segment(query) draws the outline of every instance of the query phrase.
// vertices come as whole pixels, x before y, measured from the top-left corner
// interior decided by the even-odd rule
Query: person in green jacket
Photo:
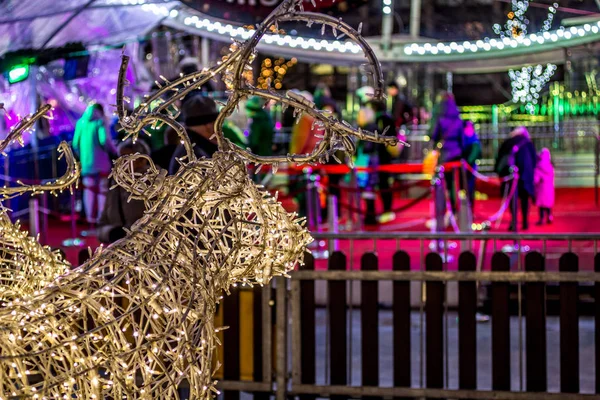
[[[258,97],[251,97],[246,104],[246,108],[247,114],[250,120],[249,125],[249,147],[254,154],[261,156],[268,156],[272,155],[273,149],[274,126],[271,118],[269,114],[264,108],[264,100]]]
[[[98,104],[93,104],[87,108],[82,116],[77,122],[72,145],[79,158],[81,166],[81,174],[84,191],[83,202],[88,222],[92,224],[97,222],[103,210],[108,188],[108,182],[107,178],[110,173],[112,166],[111,156],[115,156],[118,152],[110,136],[110,130],[102,106]]]

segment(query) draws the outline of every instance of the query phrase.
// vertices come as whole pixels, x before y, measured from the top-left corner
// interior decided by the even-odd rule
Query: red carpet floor
[[[555,217],[553,225],[535,226],[537,219],[537,209],[533,206],[530,213],[530,228],[528,233],[600,233],[600,208],[595,206],[593,189],[565,189],[557,189],[556,206],[554,212]],[[348,268],[358,269],[360,265],[360,256],[366,252],[376,250],[379,260],[379,269],[391,269],[392,254],[399,248],[408,252],[411,257],[411,267],[418,270],[423,253],[429,252],[430,241],[423,241],[422,245],[418,240],[410,241],[378,241],[375,245],[371,239],[351,242],[342,240],[338,242],[338,249],[348,254]],[[425,200],[398,214],[394,222],[376,226],[365,226],[365,230],[379,231],[426,232],[430,230],[424,224],[430,217],[430,207],[429,200]],[[70,224],[50,219],[47,245],[55,247],[62,247],[62,240],[71,237]],[[589,270],[593,268],[593,242],[589,240],[571,244],[573,251],[580,255],[580,269]],[[547,258],[547,269],[552,270],[556,269],[560,255],[568,250],[568,242],[549,241],[545,247]],[[500,205],[500,198],[489,198],[491,199],[478,201],[475,206],[475,222],[481,222],[498,210]],[[449,249],[447,269],[456,269],[456,261],[461,247],[456,243],[457,247]],[[72,264],[77,264],[77,256],[82,247],[76,248],[63,248]],[[492,227],[492,232],[506,232],[510,221],[510,214],[506,213],[499,228]],[[483,269],[489,269],[489,262],[494,244],[488,242],[484,256]],[[540,242],[521,243],[531,250],[544,251],[544,245]],[[99,244],[94,237],[84,238],[86,247],[94,248]],[[411,200],[397,198],[394,203],[394,208],[400,207]],[[474,254],[479,254],[481,247],[481,241],[473,241]],[[326,260],[318,260],[317,268],[326,268]],[[510,242],[497,242],[495,247],[499,250]],[[78,225],[78,235],[88,226]],[[340,219],[344,220],[346,212],[344,210]],[[515,268],[519,267],[515,261]]]

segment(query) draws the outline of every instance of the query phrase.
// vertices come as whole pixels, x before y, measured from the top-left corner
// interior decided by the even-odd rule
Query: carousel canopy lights
[[[392,1],[390,0],[383,0],[383,6],[382,10],[384,14],[388,15],[392,13]]]
[[[142,10],[174,19],[175,18],[180,18],[186,26],[194,27],[200,30],[225,36],[238,40],[247,40],[255,33],[255,29],[247,29],[243,27],[211,20],[207,17],[200,17],[184,10],[169,9],[164,6],[153,4],[142,4]],[[320,51],[357,54],[361,52],[361,47],[350,41],[341,41],[337,40],[331,41],[297,36],[274,34],[266,34],[260,40],[266,44],[292,48],[299,48]]]
[[[600,29],[600,21],[594,24],[588,24],[566,28],[562,27],[553,31],[546,31],[519,36],[515,38],[504,37],[499,39],[491,38],[487,38],[475,41],[453,42],[449,43],[414,43],[405,45],[404,52],[407,55],[438,55],[462,53],[484,53],[492,51],[499,51],[519,48],[523,48],[551,43],[560,43],[566,45],[573,39],[595,35],[599,33]]]

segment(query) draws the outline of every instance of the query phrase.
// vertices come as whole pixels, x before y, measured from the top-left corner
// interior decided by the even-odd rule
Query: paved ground
[[[580,359],[581,389],[582,393],[594,393],[594,324],[592,318],[580,318]],[[491,322],[477,324],[477,373],[478,390],[491,390]],[[379,316],[380,324],[379,336],[380,374],[380,386],[392,386],[392,315],[390,311],[381,311]],[[559,323],[557,317],[548,317],[546,335],[547,339],[548,381],[548,389],[552,392],[558,392],[560,383],[559,336]],[[448,363],[446,388],[458,389],[458,328],[456,313],[450,312],[448,318]],[[361,357],[360,312],[355,310],[347,316],[353,320],[350,352],[352,361],[350,367],[351,385],[361,386]],[[326,355],[327,349],[326,311],[320,308],[317,312],[317,384],[327,383]],[[411,332],[412,354],[411,358],[412,370],[412,387],[420,388],[422,384],[419,372],[421,366],[420,347],[420,318],[418,312],[412,313]],[[519,320],[515,316],[511,321],[511,343],[512,391],[520,391],[519,372]],[[524,345],[523,346],[523,374],[525,374]],[[523,320],[523,341],[525,332],[525,324]],[[523,388],[526,383],[526,377],[523,377]]]

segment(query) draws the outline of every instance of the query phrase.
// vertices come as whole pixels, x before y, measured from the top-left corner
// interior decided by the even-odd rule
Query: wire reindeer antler
[[[17,181],[18,186],[0,188],[0,198],[6,199],[18,196],[28,192],[35,194],[46,191],[54,194],[70,187],[77,182],[80,175],[80,165],[76,160],[68,144],[63,141],[58,145],[59,159],[65,157],[67,165],[67,171],[63,176],[43,184],[26,184],[18,180]],[[0,153],[6,155],[4,152],[11,143],[16,142],[23,144],[23,134],[32,129],[40,118],[45,118],[52,119],[52,116],[46,114],[52,109],[50,105],[44,105],[38,109],[35,113],[25,117],[16,125],[10,131],[8,135],[4,140],[0,142]],[[4,106],[0,103],[0,109]]]
[[[163,77],[164,86],[156,82],[160,89],[138,106],[130,116],[126,114],[124,102],[129,100],[123,95],[124,87],[128,85],[125,74],[129,57],[123,56],[117,91],[117,110],[122,128],[130,135],[136,137],[145,127],[166,123],[175,129],[187,151],[188,160],[196,160],[191,144],[185,130],[175,119],[180,113],[174,104],[193,90],[200,87],[219,73],[223,73],[230,97],[215,122],[215,138],[220,149],[234,151],[250,162],[257,164],[273,164],[274,170],[280,162],[294,162],[302,164],[311,164],[317,162],[325,162],[339,150],[352,155],[356,147],[351,137],[387,145],[406,144],[394,136],[385,137],[385,132],[380,133],[363,130],[316,109],[315,104],[292,92],[281,94],[272,90],[259,90],[243,79],[243,72],[251,69],[250,64],[254,58],[257,44],[271,27],[277,27],[278,23],[292,21],[306,22],[309,26],[313,24],[323,24],[323,34],[327,25],[338,38],[345,35],[361,47],[372,70],[369,74],[373,76],[375,90],[373,97],[378,100],[383,99],[383,73],[374,52],[359,31],[338,19],[325,15],[302,11],[302,0],[286,0],[271,13],[246,42],[235,41],[230,48],[232,52],[214,67],[183,76],[171,83]],[[229,142],[224,136],[222,128],[226,118],[238,107],[240,101],[250,96],[256,96],[281,103],[285,107],[294,107],[297,116],[305,112],[313,117],[317,125],[323,129],[324,135],[312,152],[308,154],[289,154],[282,156],[258,156]],[[168,99],[162,98],[169,93],[175,93]]]

